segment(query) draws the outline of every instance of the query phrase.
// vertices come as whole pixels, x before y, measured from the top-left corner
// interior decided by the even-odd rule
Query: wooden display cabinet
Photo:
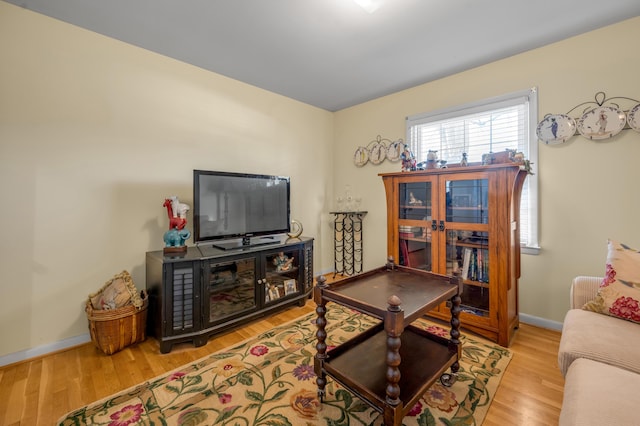
[[[519,213],[522,188],[527,172],[514,163],[495,165],[459,167],[381,174],[385,188],[387,203],[387,216],[388,252],[400,265],[447,275],[459,272],[463,280],[461,321],[463,326],[504,346],[509,346],[514,331],[519,325],[518,292],[518,280],[520,276],[520,242]],[[443,304],[428,314],[446,320],[448,310]]]

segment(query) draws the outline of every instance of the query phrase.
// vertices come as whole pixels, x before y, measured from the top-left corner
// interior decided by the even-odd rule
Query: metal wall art
[[[382,138],[379,134],[376,139],[370,142],[366,147],[360,146],[357,148],[354,154],[354,164],[359,167],[361,167],[370,162],[375,165],[381,164],[385,159],[394,162],[399,160],[403,151],[406,146],[402,139],[392,141],[386,138]]]
[[[603,140],[612,138],[623,130],[630,129],[640,132],[640,101],[626,97],[618,97],[606,98],[605,92],[597,92],[593,101],[584,102],[574,107],[565,114],[548,114],[541,120],[536,129],[536,133],[540,141],[546,144],[559,144],[565,142],[577,133],[590,140]],[[572,113],[581,107],[585,107],[581,110],[582,115],[578,117],[572,117]],[[631,106],[625,111],[618,102],[613,102],[615,99]]]

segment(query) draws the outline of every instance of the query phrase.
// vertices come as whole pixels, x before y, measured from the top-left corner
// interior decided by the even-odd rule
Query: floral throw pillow
[[[584,305],[583,309],[601,313],[627,320],[640,323],[640,251],[615,241],[609,240],[605,276],[599,288],[597,297]]]

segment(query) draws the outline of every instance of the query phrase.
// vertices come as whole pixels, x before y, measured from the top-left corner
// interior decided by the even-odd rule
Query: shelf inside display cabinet
[[[400,205],[400,208],[404,210],[412,209],[421,210],[431,210],[431,205],[417,205],[407,204],[404,204]]]
[[[299,267],[291,267],[291,268],[287,270],[283,270],[279,271],[275,269],[271,269],[266,272],[270,275],[282,275],[297,274],[298,268]]]
[[[469,313],[483,317],[485,316],[489,316],[489,295],[490,290],[487,288],[476,287],[463,284],[463,290],[461,307],[463,312]]]

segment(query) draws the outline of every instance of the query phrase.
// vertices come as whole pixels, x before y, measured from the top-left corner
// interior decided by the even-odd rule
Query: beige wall
[[[343,110],[335,113],[334,192],[340,193],[347,182],[363,199],[363,209],[370,211],[365,218],[365,269],[383,264],[386,254],[384,192],[378,173],[399,170],[400,164],[386,161],[378,166],[368,164],[360,169],[353,165],[352,156],[358,145],[365,145],[379,134],[392,140],[405,136],[405,117],[411,115],[480,100],[537,86],[539,91],[539,119],[547,113],[565,113],[578,104],[593,100],[596,91],[604,91],[609,97],[622,96],[640,99],[640,52],[631,40],[640,40],[640,17],[630,20],[430,83]],[[523,314],[561,323],[568,308],[568,290],[572,277],[579,274],[601,275],[604,271],[607,237],[618,239],[640,248],[640,228],[637,224],[640,201],[635,186],[640,180],[640,132],[625,130],[612,140],[596,142],[577,136],[560,146],[539,145],[539,164],[534,165],[540,193],[540,243],[542,248],[539,256],[523,255],[520,289],[520,309]]]
[[[163,249],[162,236],[168,224],[163,202],[165,196],[176,195],[192,206],[192,169],[204,169],[290,175],[292,184],[292,216],[303,223],[305,234],[317,238],[316,269],[332,264],[331,240],[322,244],[321,235],[329,235],[319,213],[327,210],[325,202],[332,187],[332,167],[333,117],[331,113],[7,4],[0,1],[0,193],[5,201],[0,216],[3,225],[2,254],[0,258],[0,356],[37,348],[89,333],[83,305],[88,294],[99,289],[108,278],[124,269],[130,271],[138,288],[145,288],[144,252]]]
[[[353,152],[379,135],[392,139],[404,137],[404,117],[538,86],[540,115],[565,112],[577,104],[591,99],[597,91],[640,99],[640,54],[631,41],[640,39],[640,17],[628,21],[360,105],[333,114],[4,3],[0,2],[0,192],[6,203],[0,214],[4,229],[0,262],[0,356],[21,352],[27,356],[88,333],[83,307],[87,294],[99,288],[108,277],[124,269],[131,271],[138,288],[144,287],[144,252],[161,248],[166,219],[161,203],[166,196],[176,194],[183,202],[192,203],[191,173],[193,168],[284,174],[292,177],[292,215],[304,224],[305,234],[316,238],[315,271],[326,271],[333,267],[331,217],[336,197],[348,183],[363,200],[365,216],[365,270],[380,265],[386,257],[384,193],[378,173],[398,170],[399,164],[385,163],[357,168],[352,163]],[[640,247],[640,231],[634,222],[640,203],[634,188],[639,176],[640,133],[626,130],[612,141],[594,142],[578,137],[561,146],[540,146],[539,164],[535,165],[541,193],[541,254],[523,256],[521,312],[550,321],[561,321],[568,307],[568,284],[575,274],[599,274],[603,271],[606,239],[610,236]]]

